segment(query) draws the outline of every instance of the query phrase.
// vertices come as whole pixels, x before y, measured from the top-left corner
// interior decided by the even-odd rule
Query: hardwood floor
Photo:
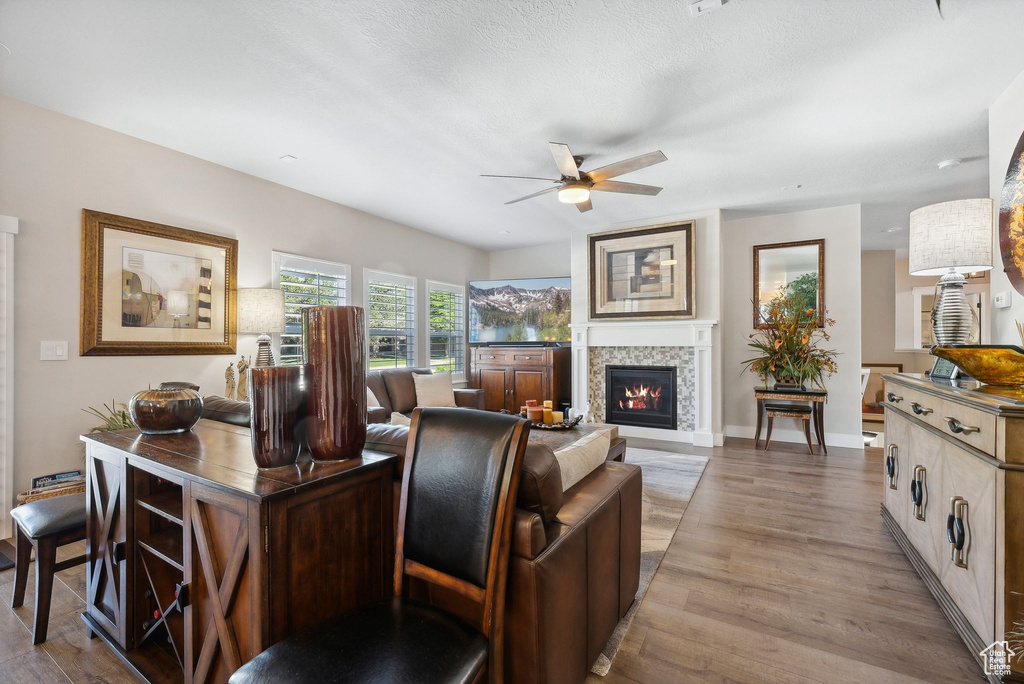
[[[771,452],[755,450],[750,440],[731,440],[726,448],[701,449],[629,440],[632,445],[713,456],[607,678],[606,684],[694,681],[781,682],[983,682],[979,667],[939,610],[935,602],[883,524],[880,513],[883,451],[830,448],[830,454],[809,456],[802,445],[774,444]]]
[[[755,451],[750,441],[732,440],[727,447],[709,449],[632,439],[632,446],[713,456],[607,678],[591,677],[588,682],[611,684],[695,681],[740,682],[982,682],[980,670],[884,527],[880,515],[882,450],[830,450],[829,456],[808,455],[804,446],[775,443],[771,452]],[[132,682],[131,675],[99,640],[87,640],[78,614],[83,610],[84,565],[57,574],[48,641],[39,647],[31,646],[32,577],[24,608],[10,609],[13,569],[0,573],[0,682]],[[71,544],[59,557],[82,551]]]

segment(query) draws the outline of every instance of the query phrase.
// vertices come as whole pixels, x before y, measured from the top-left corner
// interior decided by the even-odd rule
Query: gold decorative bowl
[[[998,386],[1024,386],[1024,348],[1012,345],[955,345],[957,346],[933,347],[931,351],[932,355],[951,361],[966,374],[983,383]]]

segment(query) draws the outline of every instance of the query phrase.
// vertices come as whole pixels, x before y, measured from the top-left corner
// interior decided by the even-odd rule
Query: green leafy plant
[[[746,369],[762,378],[766,385],[770,376],[778,382],[801,385],[806,382],[823,389],[824,378],[836,372],[836,350],[822,348],[821,344],[830,340],[827,329],[836,323],[825,314],[825,328],[816,328],[817,312],[814,308],[798,308],[798,302],[786,297],[778,296],[769,303],[763,314],[765,326],[749,336],[748,346],[758,351],[760,355],[742,362]]]
[[[112,401],[110,405],[104,404],[102,411],[93,407],[82,409],[83,411],[99,418],[102,422],[89,430],[90,434],[102,432],[135,428],[135,425],[129,414],[127,405],[124,403],[117,403]]]

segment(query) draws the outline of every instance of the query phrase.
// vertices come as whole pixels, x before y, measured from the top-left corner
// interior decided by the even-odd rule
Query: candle
[[[522,406],[520,410],[520,413],[521,417],[527,417],[528,410],[528,406]]]
[[[559,423],[563,422],[563,411],[552,411],[552,422]]]
[[[529,420],[535,423],[539,423],[543,422],[544,414],[542,407],[528,406],[527,409],[527,416]]]
[[[551,400],[546,400],[543,402],[543,406],[548,409],[553,409],[553,401]]]
[[[546,407],[543,410],[543,421],[545,424],[549,424],[553,422],[553,409]]]
[[[525,403],[527,407],[536,407],[537,405],[537,401],[535,400],[526,400]]]

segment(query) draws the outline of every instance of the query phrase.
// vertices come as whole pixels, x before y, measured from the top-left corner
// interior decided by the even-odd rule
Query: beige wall
[[[20,233],[16,238],[15,365],[15,490],[27,488],[30,477],[81,465],[82,450],[75,437],[95,423],[81,408],[129,399],[136,390],[167,380],[192,380],[202,385],[204,393],[223,393],[223,372],[231,357],[213,356],[82,358],[78,356],[81,210],[86,208],[234,237],[239,240],[239,287],[269,286],[272,249],[351,264],[351,303],[362,302],[363,267],[418,276],[421,297],[425,278],[457,283],[488,277],[489,262],[487,253],[88,123],[0,96],[0,214],[20,218]],[[63,362],[40,362],[40,340],[68,340],[71,359]],[[255,353],[255,337],[240,337],[240,352]]]
[[[859,204],[840,207],[728,221],[722,227],[724,290],[722,328],[724,343],[724,414],[726,436],[754,437],[755,407],[752,391],[759,382],[756,376],[744,371],[742,361],[752,356],[747,337],[752,331],[753,245],[825,238],[826,257],[825,272],[826,305],[830,316],[837,322],[829,331],[832,339],[827,344],[838,351],[838,373],[826,381],[829,397],[825,418],[826,442],[837,446],[862,447],[859,367],[861,360],[861,280],[860,249],[861,219]],[[792,425],[776,431],[773,439],[803,442],[803,435]]]
[[[1000,203],[1007,168],[1012,154],[1024,130],[1024,73],[1023,71],[989,108],[989,154],[990,196]],[[1012,307],[1003,309],[992,309],[992,344],[1022,344],[1015,325],[1015,320],[1024,323],[1024,294],[1015,290],[1004,273],[999,249],[998,226],[997,222],[994,239],[994,265],[990,292],[994,295],[1001,292],[1009,293]]]
[[[894,251],[868,251],[861,254],[861,338],[863,363],[890,364],[902,364],[905,372],[921,372],[930,369],[933,360],[927,352],[911,352],[901,348],[897,341],[901,331],[907,339],[905,346],[909,346],[909,339],[913,337],[913,301],[912,288],[923,282],[931,286],[935,285],[936,277],[925,278],[911,277],[907,271],[907,258],[898,259]]]
[[[507,279],[569,276],[571,267],[571,240],[567,238],[557,243],[514,249],[489,252],[489,279]]]

